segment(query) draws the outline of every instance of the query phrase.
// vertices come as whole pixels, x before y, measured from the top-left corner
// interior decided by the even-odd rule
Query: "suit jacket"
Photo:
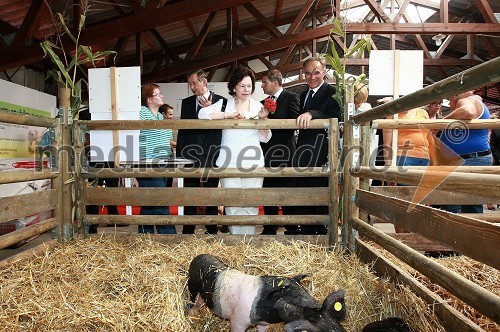
[[[328,156],[328,145],[324,129],[300,129],[297,145],[297,165],[301,167],[314,166],[321,166],[327,162]],[[304,109],[304,103],[309,90],[304,91],[300,96],[301,113],[310,112],[313,119],[317,119],[336,118],[341,119],[341,111],[339,105],[332,96],[335,94],[335,88],[326,83],[324,83],[313,96],[312,100],[307,109]]]
[[[273,129],[271,139],[268,143],[260,143],[265,157],[265,166],[279,167],[280,165],[287,166],[291,166],[292,157],[295,151],[295,145],[294,134],[295,130],[291,130],[281,129],[282,130]],[[300,112],[299,96],[296,94],[285,90],[284,89],[277,99],[277,106],[276,111],[268,116],[269,119],[296,119]],[[265,100],[261,100],[262,104],[264,104]]]
[[[194,167],[210,167],[214,166],[220,149],[221,139],[221,130],[216,130],[184,129],[180,129],[178,133],[177,142],[177,155],[183,158],[195,160]],[[181,119],[198,119],[197,102],[197,96],[193,95],[182,100],[181,113]],[[213,94],[211,91],[212,103],[216,103],[219,99],[226,99],[219,95]]]

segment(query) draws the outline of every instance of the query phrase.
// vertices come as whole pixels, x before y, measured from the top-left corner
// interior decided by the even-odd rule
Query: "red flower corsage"
[[[274,114],[276,110],[277,106],[276,100],[275,100],[271,98],[266,98],[265,100],[264,107],[270,114]]]

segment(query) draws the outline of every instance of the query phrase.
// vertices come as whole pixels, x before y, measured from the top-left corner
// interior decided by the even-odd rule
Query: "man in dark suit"
[[[270,98],[276,100],[277,106],[276,111],[272,114],[267,115],[269,119],[296,119],[300,112],[299,95],[283,90],[282,85],[282,75],[279,70],[273,69],[262,76],[262,89]],[[294,130],[276,130],[272,129],[272,139],[266,143],[260,143],[265,157],[265,166],[278,168],[292,166],[292,158],[295,151],[295,147]],[[268,178],[264,179],[263,187],[294,187],[294,183],[293,178]],[[276,235],[278,225],[265,225],[261,235]],[[264,206],[264,211],[266,215],[279,215],[279,206]],[[294,214],[294,207],[283,206],[282,209],[283,214]],[[286,227],[286,233],[297,233],[298,226],[291,225]],[[263,99],[262,103],[266,102]]]
[[[221,130],[180,129],[178,133],[177,142],[177,153],[179,157],[195,160],[194,167],[214,167],[221,143]],[[188,83],[193,95],[182,100],[181,113],[181,119],[198,119],[198,113],[200,108],[206,107],[224,98],[209,91],[207,85],[207,78],[205,72],[201,69],[187,74]],[[208,178],[202,182],[196,178],[184,178],[184,187],[218,187],[219,178]],[[218,215],[218,206],[207,206],[205,209],[205,215]],[[185,206],[184,211],[185,215],[197,215],[197,206]],[[195,229],[195,225],[184,225],[182,234],[193,234]],[[206,225],[206,233],[217,234],[217,225]]]
[[[326,64],[323,58],[315,57],[311,57],[304,61],[303,66],[303,70],[307,84],[309,88],[300,95],[301,114],[297,118],[297,124],[300,128],[297,145],[295,164],[300,167],[319,167],[325,164],[328,160],[328,143],[325,130],[321,129],[307,129],[311,119],[317,119],[336,118],[341,119],[341,111],[339,106],[333,97],[336,89],[323,81],[326,74]],[[296,184],[300,187],[328,187],[328,178],[318,177],[298,178]],[[299,208],[299,214],[328,214],[328,206],[312,207],[303,206]],[[301,225],[301,234],[327,234],[327,229],[323,226],[311,226]]]

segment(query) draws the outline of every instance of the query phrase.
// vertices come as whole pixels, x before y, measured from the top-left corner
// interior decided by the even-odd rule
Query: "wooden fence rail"
[[[379,119],[373,121],[372,126],[373,129],[419,129],[423,128],[428,129],[446,129],[458,124],[466,126],[469,129],[500,129],[500,119],[480,120],[467,120],[445,119],[428,119],[424,120],[404,119]]]
[[[83,126],[90,130],[127,130],[150,129],[240,129],[299,129],[294,119],[278,119],[256,120],[247,120],[243,121],[228,119],[224,120],[209,121],[205,120],[160,120],[156,121],[152,120],[145,121],[141,120],[83,120],[75,121],[76,124]],[[310,120],[309,129],[328,129],[328,123],[323,119]]]
[[[55,119],[26,114],[20,114],[8,111],[0,111],[0,122],[23,125],[34,126],[49,128],[53,127],[57,124],[57,120]]]
[[[361,261],[367,264],[372,264],[376,274],[383,278],[391,278],[394,283],[407,285],[414,293],[428,303],[433,312],[437,315],[446,331],[475,332],[484,332],[484,330],[460,313],[437,294],[430,290],[411,275],[403,269],[394,264],[376,249],[368,243],[358,238],[356,241],[357,253]]]
[[[465,302],[469,304],[494,321],[500,324],[500,296],[494,294],[471,281],[444,267],[440,264],[410,248],[357,218],[352,218],[353,227],[359,231],[361,236],[366,236],[409,265],[426,276],[433,282],[441,286]],[[473,244],[477,245],[478,241]]]
[[[19,182],[31,181],[49,179],[54,179],[58,177],[58,173],[47,169],[37,170],[36,171],[30,170],[8,170],[0,172],[0,184],[14,183]]]
[[[461,172],[446,172],[403,169],[404,171],[392,169],[387,170],[381,169],[378,171],[372,167],[361,166],[358,170],[351,170],[351,176],[363,177],[413,185],[418,185],[420,189],[425,189],[425,195],[436,189],[464,192],[484,197],[493,201],[500,199],[500,175],[480,174],[469,174]]]
[[[320,206],[329,204],[329,188],[254,188],[232,189],[210,188],[109,188],[89,187],[84,189],[84,196],[85,204],[92,205],[125,205],[150,206],[179,205],[183,206],[187,205],[198,206],[256,206],[273,205],[296,206]]]
[[[184,178],[203,178],[208,176],[220,178],[237,177],[244,177],[242,178],[255,177],[329,177],[329,171],[322,167],[313,167],[307,168],[291,167],[271,168],[259,167],[248,171],[240,170],[236,168],[202,168],[180,167],[166,167],[150,168],[100,168],[90,167],[87,172],[84,170],[81,175],[85,178],[130,178],[153,177]]]
[[[186,215],[182,216],[174,215],[167,216],[137,215],[129,216],[121,215],[117,216],[111,215],[92,215],[88,214],[85,219],[91,224],[101,224],[105,225],[114,224],[130,224],[134,225],[149,224],[154,225],[158,224],[165,225],[184,225],[188,224],[197,225],[211,224],[216,225],[282,225],[323,225],[327,226],[330,216],[328,215],[279,215],[269,216],[265,215],[251,216],[232,216]]]
[[[399,113],[414,108],[445,98],[478,88],[486,86],[500,81],[500,57],[491,60],[435,83],[422,89],[385,104],[373,108],[360,114],[354,115],[351,119],[352,123],[360,124],[379,119],[383,119],[390,115]]]
[[[56,207],[56,202],[57,194],[55,190],[51,189],[24,194],[4,197],[0,197],[0,225],[2,222],[6,222],[30,215],[52,210]]]
[[[373,215],[387,220],[396,225],[401,227],[408,231],[416,233],[447,246],[460,253],[496,268],[500,268],[500,255],[498,255],[498,243],[500,243],[500,225],[469,218],[459,215],[421,205],[414,205],[410,202],[365,191],[357,190],[357,203],[360,208]]]

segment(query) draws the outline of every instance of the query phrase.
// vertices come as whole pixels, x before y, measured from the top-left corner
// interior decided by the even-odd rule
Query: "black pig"
[[[190,264],[188,282],[188,287],[190,294],[190,300],[194,303],[198,295],[217,316],[230,320],[231,332],[244,332],[248,327],[256,325],[259,332],[266,331],[267,325],[282,322],[289,323],[298,319],[308,320],[310,317],[300,317],[301,312],[314,318],[311,324],[324,327],[328,326],[332,327],[327,331],[344,331],[335,320],[345,318],[345,306],[342,292],[330,294],[323,304],[317,302],[299,282],[307,275],[298,275],[292,278],[277,276],[256,276],[245,274],[235,269],[231,269],[214,256],[203,254],[194,258]]]

